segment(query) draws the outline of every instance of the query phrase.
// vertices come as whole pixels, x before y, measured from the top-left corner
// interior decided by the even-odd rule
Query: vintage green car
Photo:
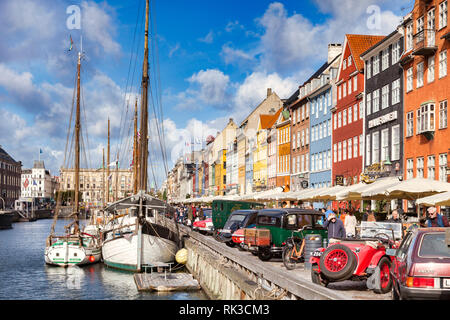
[[[258,210],[264,208],[264,204],[258,203],[246,202],[226,200],[215,200],[212,204],[212,219],[215,231],[217,232],[224,228],[225,224],[227,221],[231,213],[238,210],[254,209]]]
[[[317,222],[325,215],[317,211],[309,209],[287,208],[285,209],[270,209],[260,210],[258,214],[256,228],[270,230],[270,240],[264,233],[258,232],[256,237],[265,237],[268,239],[256,239],[256,246],[248,249],[255,255],[257,252],[259,258],[264,261],[268,261],[276,254],[281,254],[287,239],[293,236],[302,239],[309,234],[320,234],[322,238],[326,241],[328,240],[328,233],[326,229]]]

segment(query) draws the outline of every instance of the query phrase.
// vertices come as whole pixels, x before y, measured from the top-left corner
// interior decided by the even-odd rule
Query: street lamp
[[[390,161],[389,156],[388,156],[386,161],[384,163],[385,172],[390,173],[392,169],[392,163]]]

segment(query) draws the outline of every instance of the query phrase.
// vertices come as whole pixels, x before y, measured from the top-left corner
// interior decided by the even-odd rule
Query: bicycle
[[[283,249],[282,256],[284,266],[289,270],[295,269],[297,263],[301,263],[304,262],[304,257],[305,239],[303,238],[296,237],[292,235],[291,237],[286,240],[286,244]]]

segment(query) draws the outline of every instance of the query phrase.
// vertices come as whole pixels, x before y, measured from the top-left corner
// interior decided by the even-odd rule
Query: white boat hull
[[[174,261],[177,248],[176,243],[170,240],[145,234],[142,234],[142,238],[140,264],[139,262],[138,251],[139,253],[138,242],[139,236],[135,234],[129,234],[119,238],[107,240],[103,243],[102,250],[103,262],[109,267],[130,271],[140,271],[140,265],[151,265],[157,263],[169,263]]]
[[[46,264],[56,266],[63,267],[82,266],[99,262],[101,259],[101,248],[99,247],[88,248],[77,245],[68,244],[65,240],[62,245],[55,245],[46,248],[45,255],[45,260]]]

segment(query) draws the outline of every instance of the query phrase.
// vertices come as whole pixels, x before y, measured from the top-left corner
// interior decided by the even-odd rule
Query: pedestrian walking
[[[323,225],[328,231],[328,237],[329,239],[333,238],[338,239],[344,239],[346,236],[345,231],[346,233],[345,228],[341,220],[336,218],[336,214],[332,213],[328,215],[328,218]]]
[[[348,238],[352,238],[356,236],[356,229],[357,221],[355,216],[352,211],[349,211],[348,214],[345,219],[344,226],[346,234],[346,235]]]

